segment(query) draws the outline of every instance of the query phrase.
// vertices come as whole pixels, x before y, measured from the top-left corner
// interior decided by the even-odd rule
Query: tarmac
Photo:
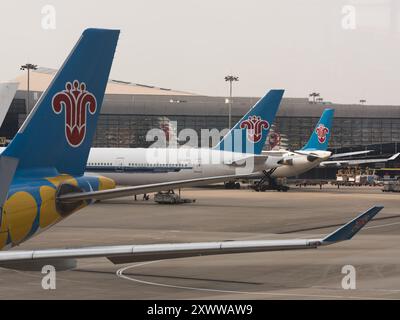
[[[314,238],[328,234],[360,213],[377,204],[386,206],[384,210],[351,241],[315,250],[273,252],[190,258],[116,266],[105,258],[80,260],[77,269],[56,273],[56,290],[43,290],[41,283],[44,275],[39,272],[25,272],[0,269],[0,299],[206,299],[210,300],[231,299],[400,299],[400,223],[399,194],[382,192],[380,188],[370,187],[336,189],[332,187],[308,187],[303,189],[295,188],[286,193],[272,192],[259,193],[249,190],[226,190],[218,188],[200,188],[184,190],[183,197],[197,199],[196,203],[180,205],[159,205],[151,201],[134,201],[132,197],[98,203],[77,213],[58,225],[20,246],[17,250],[78,247],[105,245],[167,243],[231,240]],[[349,265],[354,266],[356,273],[356,290],[343,290],[343,267]]]

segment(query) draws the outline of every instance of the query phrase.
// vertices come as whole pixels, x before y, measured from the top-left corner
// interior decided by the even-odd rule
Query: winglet
[[[352,239],[361,229],[381,211],[385,207],[381,206],[375,206],[348,223],[332,233],[322,240],[322,245],[327,245],[335,243]]]
[[[392,156],[392,157],[387,160],[389,161],[393,161],[397,159],[400,155],[400,153],[398,153]]]

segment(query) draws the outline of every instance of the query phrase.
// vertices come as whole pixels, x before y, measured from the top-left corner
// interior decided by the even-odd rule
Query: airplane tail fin
[[[19,163],[16,175],[34,174],[34,172],[49,174],[56,173],[75,175],[83,175],[102,104],[119,35],[119,30],[91,29],[86,29],[83,34],[46,91],[42,96],[9,146],[3,151],[3,156],[19,159]]]
[[[214,149],[225,151],[229,151],[243,153],[261,154],[263,148],[271,127],[274,121],[284,93],[284,90],[272,90],[260,100],[250,110],[220,142]]]
[[[332,126],[332,122],[334,115],[334,109],[326,109],[323,113],[306,146],[301,150],[306,151],[318,150],[325,151],[328,149],[329,141],[331,136]]]

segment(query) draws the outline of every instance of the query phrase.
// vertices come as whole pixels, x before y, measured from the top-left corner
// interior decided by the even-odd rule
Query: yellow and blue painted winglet
[[[381,206],[375,206],[351,221],[342,227],[332,233],[322,240],[322,245],[327,245],[335,243],[352,239],[361,229],[381,211],[385,207]]]

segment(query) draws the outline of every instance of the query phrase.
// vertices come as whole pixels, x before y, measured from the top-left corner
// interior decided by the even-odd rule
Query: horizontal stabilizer
[[[346,160],[339,160],[325,161],[320,163],[321,168],[322,167],[326,167],[333,166],[331,167],[337,166],[335,167],[346,166],[356,166],[364,164],[375,163],[382,163],[396,160],[400,155],[400,153],[398,153],[389,158],[383,159],[358,159],[350,160],[352,159]]]
[[[333,154],[331,157],[331,159],[347,157],[358,155],[362,155],[370,153],[374,151],[375,150],[367,150],[363,151],[358,151],[345,153]]]

